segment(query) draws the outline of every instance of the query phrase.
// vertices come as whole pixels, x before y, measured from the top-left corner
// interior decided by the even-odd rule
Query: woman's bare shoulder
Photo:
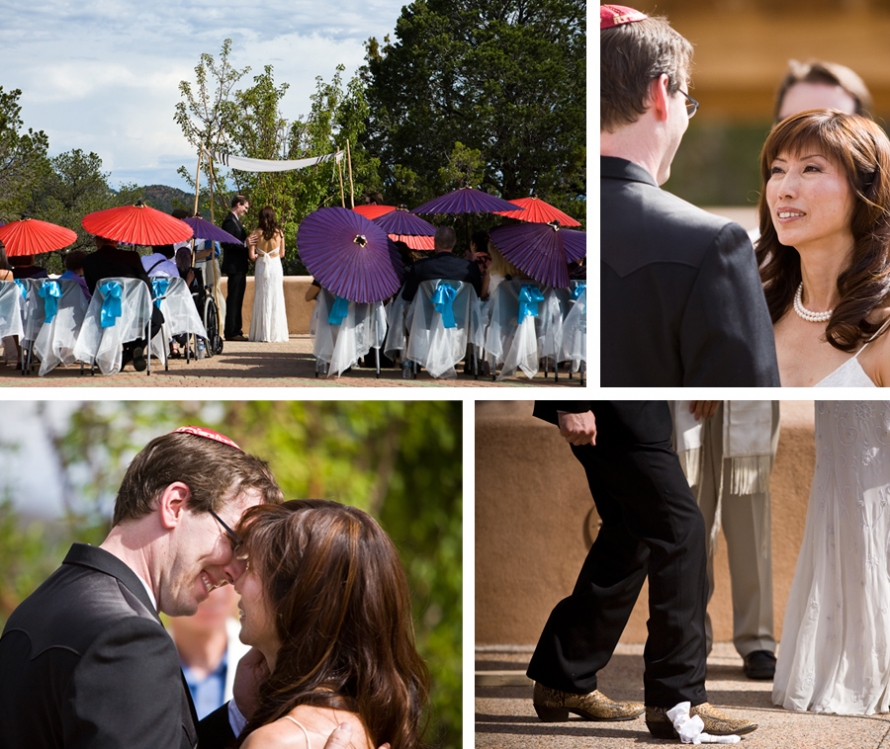
[[[357,714],[347,711],[324,707],[319,707],[308,705],[302,705],[289,712],[290,716],[304,726],[311,736],[313,749],[322,749],[329,736],[340,724],[347,723],[351,728],[351,747],[355,749],[373,749],[370,744],[365,727]]]
[[[280,719],[254,730],[248,737],[242,745],[242,749],[309,749],[304,733],[290,721],[284,719]]]

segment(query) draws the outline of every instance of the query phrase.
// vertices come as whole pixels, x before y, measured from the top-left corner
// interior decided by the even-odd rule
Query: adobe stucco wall
[[[535,643],[552,607],[572,589],[577,574],[598,527],[598,520],[582,469],[554,427],[532,417],[532,401],[476,402],[476,582],[476,645],[526,645]],[[776,636],[780,636],[784,609],[803,532],[809,488],[815,461],[813,438],[813,401],[781,402],[781,430],[778,452],[772,478],[772,537]],[[721,536],[716,563],[716,586],[710,609],[716,642],[732,640],[731,597],[724,542]],[[645,642],[647,590],[645,586],[621,641],[631,643]]]
[[[284,276],[285,304],[290,335],[308,334],[310,321],[315,301],[306,302],[304,296],[313,280],[312,276]],[[243,331],[246,336],[249,330],[254,294],[254,277],[248,277],[242,311]],[[221,284],[223,297],[226,293],[227,283],[224,275]]]

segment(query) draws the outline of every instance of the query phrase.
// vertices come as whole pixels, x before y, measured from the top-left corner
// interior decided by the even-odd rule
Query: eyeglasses
[[[221,526],[229,538],[232,548],[232,552],[235,559],[242,561],[247,560],[247,555],[243,548],[243,541],[211,508],[209,512]]]
[[[694,116],[698,109],[700,105],[698,101],[694,99],[686,92],[678,88],[679,93],[680,93],[687,99],[686,105],[686,109],[688,118],[690,119]]]

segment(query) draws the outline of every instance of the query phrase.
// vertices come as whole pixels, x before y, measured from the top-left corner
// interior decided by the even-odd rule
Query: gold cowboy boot
[[[587,694],[579,695],[549,688],[537,682],[534,687],[533,704],[538,717],[545,722],[559,722],[566,721],[570,712],[578,715],[586,720],[599,721],[621,721],[634,719],[645,711],[644,704],[636,702],[615,702],[597,690]]]
[[[734,719],[727,716],[706,702],[692,707],[690,711],[690,716],[698,715],[702,720],[704,724],[703,732],[717,736],[736,734],[743,735],[756,730],[757,724],[745,719]],[[655,738],[666,739],[678,738],[678,735],[667,715],[668,708],[646,706],[646,723],[651,735]]]

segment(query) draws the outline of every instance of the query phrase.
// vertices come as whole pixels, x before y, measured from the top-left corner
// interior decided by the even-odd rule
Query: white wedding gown
[[[878,401],[816,402],[815,426],[816,466],[810,493],[805,530],[786,609],[772,697],[775,704],[794,710],[853,715],[884,713],[890,709],[890,572],[887,565],[890,545],[890,403]]]
[[[255,264],[254,289],[254,297],[248,339],[252,341],[271,342],[287,342],[289,337],[283,290],[283,270],[279,250],[281,239],[279,234],[266,241],[261,235],[256,246],[257,259]]]

